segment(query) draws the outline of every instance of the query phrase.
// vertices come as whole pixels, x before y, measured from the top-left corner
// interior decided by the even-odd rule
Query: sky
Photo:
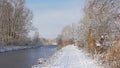
[[[33,21],[32,19],[33,25],[36,29],[37,28],[38,33],[39,31],[40,36],[41,36],[48,39],[53,39],[57,37],[61,32],[64,27],[73,23],[77,23],[80,22],[80,19],[83,13],[83,9],[86,2],[86,0],[26,0],[26,4],[27,8],[29,8],[33,13]],[[31,32],[30,35],[32,36],[34,33],[35,32]]]

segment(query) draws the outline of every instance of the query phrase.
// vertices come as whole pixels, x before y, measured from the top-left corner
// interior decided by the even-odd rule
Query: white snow
[[[88,54],[82,50],[79,50],[76,46],[72,45],[68,45],[70,46],[67,46],[63,48],[57,52],[51,57],[49,61],[46,62],[46,64],[42,64],[34,65],[33,68],[103,68],[99,66],[96,61],[92,59],[89,57],[88,58]]]
[[[31,48],[38,47],[33,45],[27,46],[15,46],[9,45],[11,46],[0,46],[0,53],[9,51],[18,50]]]
[[[96,42],[96,46],[101,46],[101,45],[97,40]]]

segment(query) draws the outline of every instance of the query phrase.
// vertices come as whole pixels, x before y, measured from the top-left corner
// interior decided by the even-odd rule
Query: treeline
[[[33,39],[35,42],[35,39],[28,37],[28,34],[32,28],[32,21],[33,15],[31,11],[25,6],[25,0],[0,0],[0,44],[3,45],[27,45],[33,42]]]
[[[30,43],[34,45],[49,45],[49,40],[42,37],[41,38],[39,32],[35,31],[37,32],[35,32],[33,37],[31,37],[31,39]]]
[[[59,37],[58,38],[58,43],[63,45],[62,42],[68,40],[72,40],[72,43],[76,44],[76,45],[85,49],[91,54],[93,58],[98,58],[98,59],[105,67],[106,68],[120,68],[120,0],[88,0],[86,5],[84,9],[84,14],[80,22],[80,23],[74,25],[76,26],[71,25],[69,28],[68,26],[63,29],[63,31]],[[69,44],[71,44],[71,41],[69,41]]]

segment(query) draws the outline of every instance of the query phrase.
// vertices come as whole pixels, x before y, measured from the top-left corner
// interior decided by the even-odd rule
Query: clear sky
[[[33,26],[35,26],[38,30],[41,36],[46,37],[44,38],[52,39],[56,37],[57,37],[57,35],[61,33],[61,32],[64,27],[64,26],[69,25],[72,23],[78,23],[80,21],[80,17],[82,16],[83,9],[86,2],[86,0],[26,0],[26,6],[30,9],[32,10],[34,16],[33,17]],[[32,36],[32,33],[31,34]]]

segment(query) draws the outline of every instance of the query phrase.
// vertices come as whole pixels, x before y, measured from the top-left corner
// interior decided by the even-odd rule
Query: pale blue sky
[[[35,26],[38,30],[41,36],[46,37],[44,38],[52,39],[56,37],[57,37],[58,34],[60,34],[64,26],[69,25],[72,23],[77,23],[79,22],[81,17],[83,13],[83,9],[86,2],[86,0],[26,0],[26,6],[32,10],[34,16],[33,17],[33,26]],[[31,34],[32,36],[32,33]]]

